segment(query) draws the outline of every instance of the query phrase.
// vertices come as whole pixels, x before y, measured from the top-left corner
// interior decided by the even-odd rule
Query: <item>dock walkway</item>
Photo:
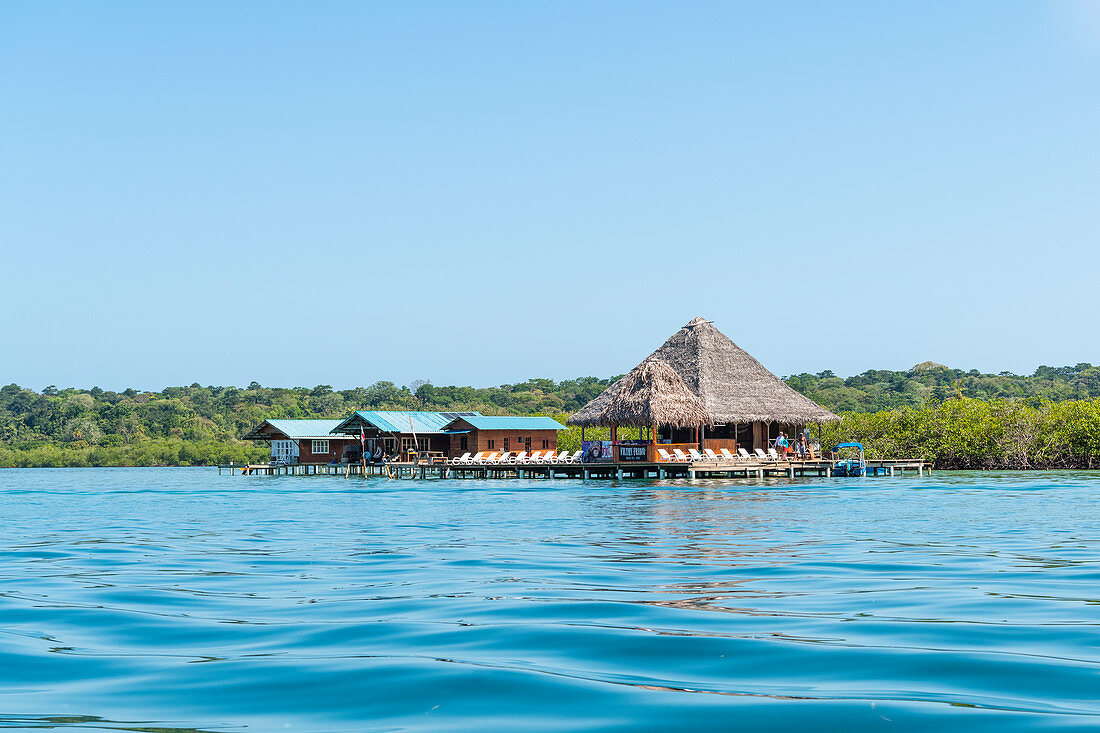
[[[381,465],[364,464],[292,464],[218,465],[219,474],[228,469],[231,474],[276,476],[297,475],[385,476],[394,479],[409,478],[424,479],[439,478],[534,478],[613,479],[636,478],[649,479],[680,478],[697,479],[708,478],[823,477],[832,476],[835,461],[819,459],[800,461],[771,461],[660,463],[619,462],[571,463],[472,464],[394,462]],[[879,459],[866,461],[867,475],[872,476],[891,476],[908,471],[916,472],[919,477],[932,468],[928,462],[920,459]]]

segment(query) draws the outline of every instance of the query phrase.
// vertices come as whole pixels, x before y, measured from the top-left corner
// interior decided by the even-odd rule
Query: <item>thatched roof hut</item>
[[[697,317],[684,326],[646,359],[663,361],[677,373],[686,387],[699,398],[714,422],[731,424],[759,422],[795,425],[839,421],[838,417],[792,389],[703,318]],[[635,382],[628,383],[626,375],[568,419],[569,424],[588,426],[606,424],[600,419],[605,410],[619,401],[620,392]]]
[[[656,359],[647,359],[617,382],[618,388],[613,396],[605,402],[594,424],[605,426],[617,425],[642,426],[664,425],[679,428],[713,425],[713,421],[700,399],[686,387],[680,375],[666,362]]]

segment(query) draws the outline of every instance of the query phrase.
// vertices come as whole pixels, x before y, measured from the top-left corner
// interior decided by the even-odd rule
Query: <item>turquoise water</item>
[[[790,481],[419,481],[326,477],[228,477],[209,469],[0,470],[0,728],[46,730],[300,731],[665,730],[1096,730],[1100,723],[1100,473],[974,474]]]

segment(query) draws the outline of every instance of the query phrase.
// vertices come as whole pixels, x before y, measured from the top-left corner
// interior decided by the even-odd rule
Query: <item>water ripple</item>
[[[80,731],[353,731],[529,729],[617,731],[699,729],[1090,730],[1100,726],[1100,585],[1100,512],[1094,500],[1100,481],[1096,473],[965,474],[855,480],[649,482],[344,480],[336,477],[232,478],[201,469],[0,470],[4,517],[0,533],[0,728]]]

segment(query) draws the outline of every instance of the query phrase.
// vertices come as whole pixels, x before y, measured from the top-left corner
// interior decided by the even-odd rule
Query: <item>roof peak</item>
[[[801,424],[839,420],[836,416],[794,390],[700,315],[692,319],[646,359],[666,362],[680,377],[684,386],[698,398],[714,421],[723,423],[774,422]],[[610,387],[569,419],[574,424],[596,424],[604,408],[614,400],[618,400],[620,391],[629,384],[628,375]],[[668,382],[662,385],[668,397]]]

